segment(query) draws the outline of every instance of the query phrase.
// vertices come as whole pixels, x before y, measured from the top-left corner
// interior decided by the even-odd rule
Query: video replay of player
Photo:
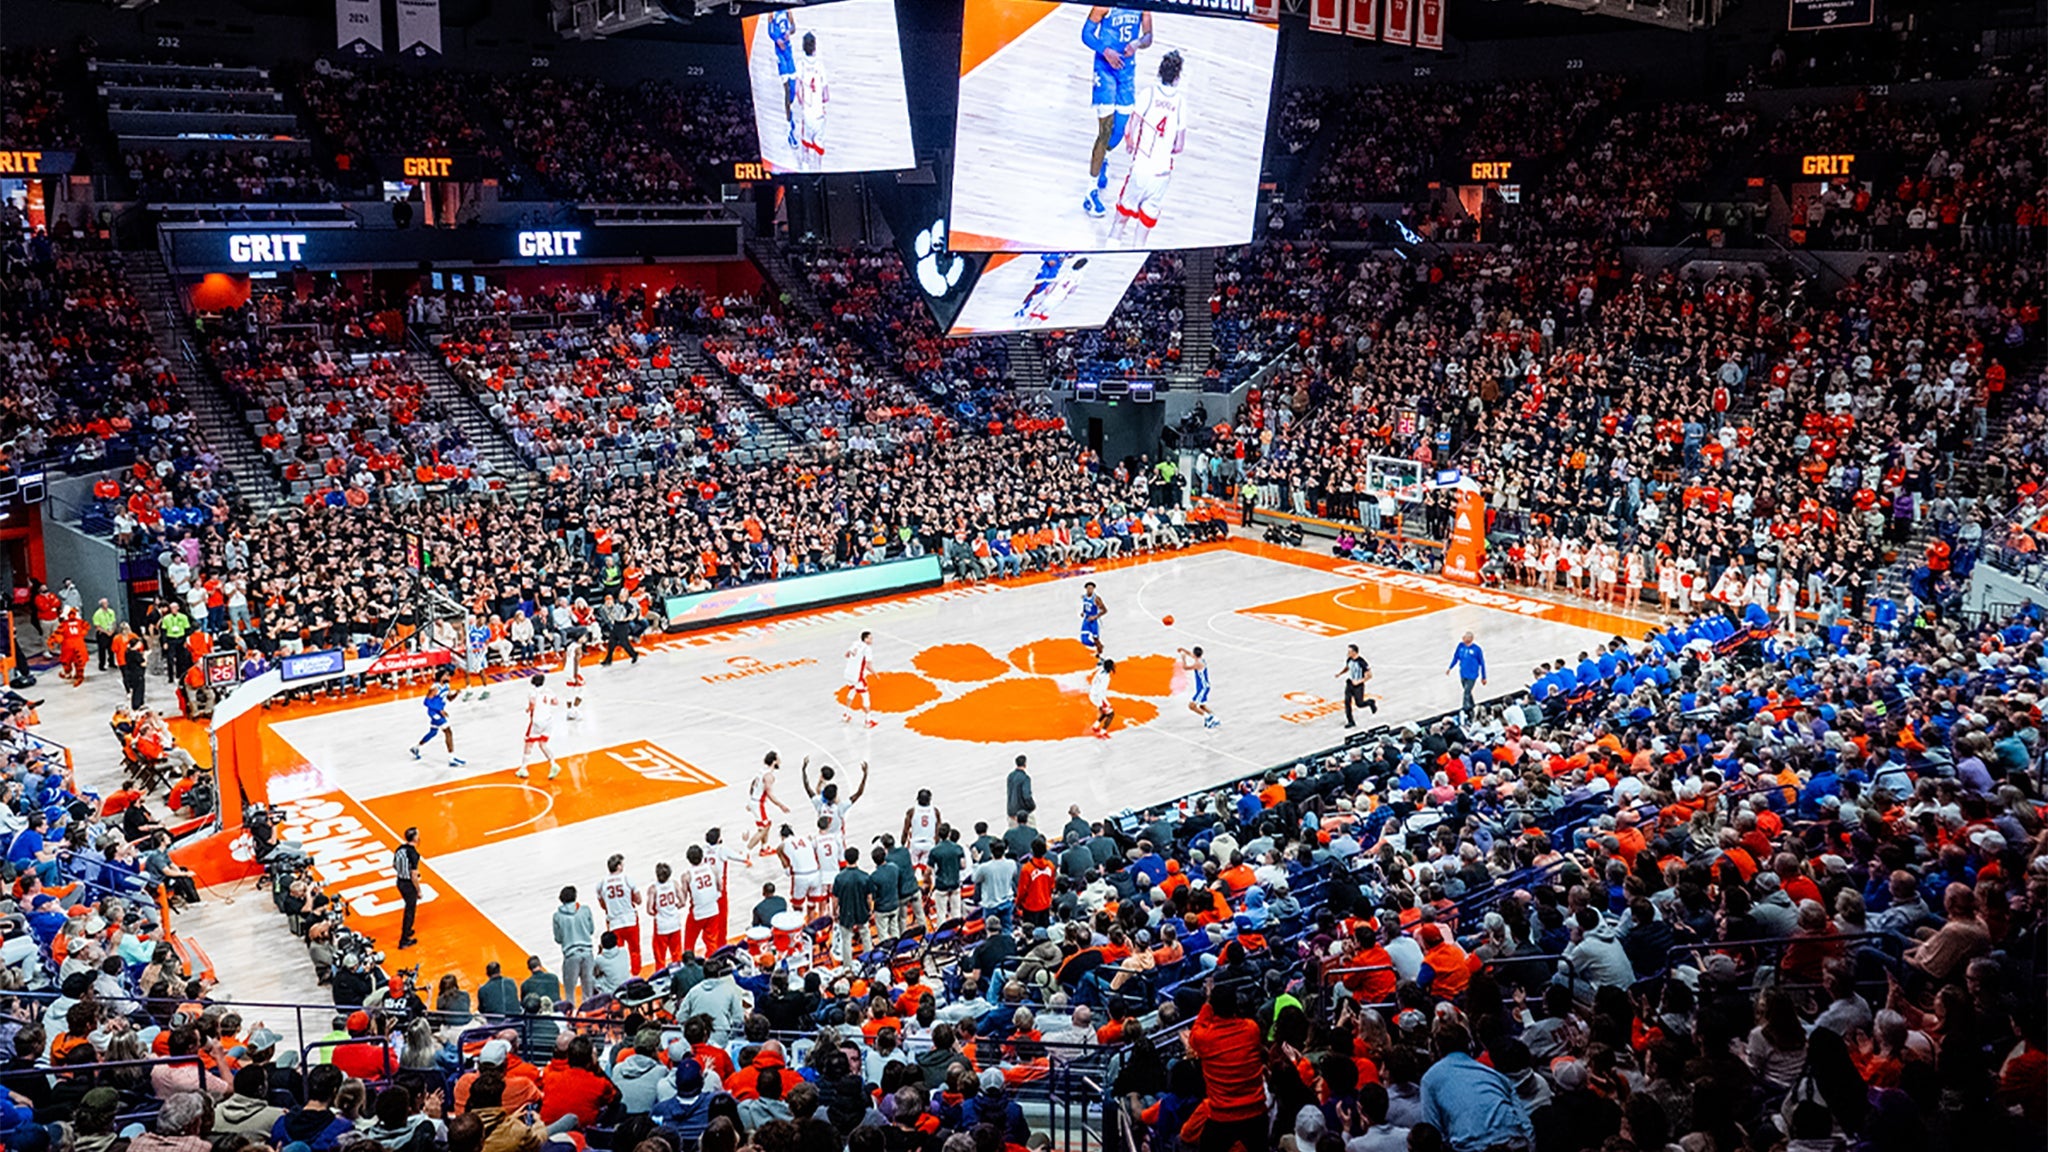
[[[1252,238],[1277,45],[1275,26],[1235,19],[1028,0],[965,0],[951,209],[955,250],[1061,251],[1150,250],[1242,244]]]
[[[1103,326],[1149,259],[1146,253],[1099,252],[1095,253],[1051,252],[1047,253],[1003,253],[992,255],[948,332],[949,336],[970,336],[1022,331],[1083,329]]]
[[[741,20],[755,119],[763,162],[773,173],[829,173],[903,169],[915,164],[894,0],[836,0],[830,3],[783,9]]]

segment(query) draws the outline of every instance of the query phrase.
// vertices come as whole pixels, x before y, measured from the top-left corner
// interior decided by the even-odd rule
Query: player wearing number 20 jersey
[[[1157,83],[1147,93],[1130,121],[1124,143],[1133,160],[1119,193],[1110,238],[1117,244],[1142,242],[1158,222],[1160,206],[1169,185],[1175,160],[1185,146],[1186,110],[1181,86],[1182,58],[1176,50],[1160,58]],[[1132,234],[1132,221],[1142,226],[1143,232]]]

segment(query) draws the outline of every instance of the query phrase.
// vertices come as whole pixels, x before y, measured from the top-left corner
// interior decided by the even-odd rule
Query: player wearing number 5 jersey
[[[1169,186],[1175,159],[1185,148],[1186,110],[1180,86],[1183,60],[1178,51],[1171,51],[1159,59],[1158,81],[1147,93],[1129,123],[1123,142],[1133,159],[1118,196],[1115,220],[1110,228],[1110,242],[1120,245],[1142,245],[1158,222],[1161,204]],[[1142,226],[1142,232],[1131,232],[1132,221]]]

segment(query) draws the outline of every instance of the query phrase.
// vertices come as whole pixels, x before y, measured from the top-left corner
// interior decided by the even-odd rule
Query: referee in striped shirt
[[[418,872],[422,859],[417,843],[419,832],[418,827],[408,827],[404,834],[404,842],[394,850],[392,866],[398,890],[404,903],[404,910],[399,948],[410,948],[417,943],[414,933],[415,920],[419,899]]]

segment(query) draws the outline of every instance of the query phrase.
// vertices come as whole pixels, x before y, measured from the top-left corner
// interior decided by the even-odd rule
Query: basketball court
[[[263,733],[272,799],[291,813],[284,835],[304,841],[365,932],[395,943],[399,908],[387,867],[401,830],[418,825],[427,862],[419,947],[391,959],[476,981],[493,958],[518,977],[528,952],[556,964],[550,925],[558,888],[574,883],[588,896],[613,851],[626,854],[628,875],[644,887],[659,860],[681,869],[684,849],[716,825],[735,846],[751,831],[747,787],[767,750],[781,753],[780,800],[808,813],[797,767],[834,765],[848,795],[869,763],[868,790],[850,814],[847,844],[864,849],[883,831],[898,832],[919,788],[930,788],[944,817],[969,830],[977,819],[1002,827],[1005,778],[1017,753],[1028,754],[1043,829],[1057,830],[1074,804],[1090,819],[1177,796],[1338,744],[1344,736],[1339,672],[1347,643],[1358,642],[1375,671],[1376,723],[1414,721],[1458,706],[1461,685],[1443,672],[1461,632],[1472,630],[1486,651],[1495,695],[1526,683],[1531,666],[1643,628],[1620,616],[1354,564],[1306,551],[1237,540],[1070,573],[938,590],[658,641],[636,666],[587,667],[583,718],[556,723],[560,780],[516,780],[528,686],[514,674],[450,709],[464,766],[449,768],[437,738],[419,763],[407,751],[426,728],[418,694],[358,706],[308,705],[277,712]],[[1092,659],[1076,639],[1082,583],[1092,578],[1110,610],[1101,627],[1119,719],[1110,740],[1092,739],[1084,679]],[[842,655],[862,629],[874,632],[876,727],[841,723]],[[1187,676],[1176,668],[1176,648],[1200,646],[1211,664],[1218,730],[1186,710]],[[741,924],[767,879],[787,888],[779,865],[760,863],[733,872],[730,909]]]

